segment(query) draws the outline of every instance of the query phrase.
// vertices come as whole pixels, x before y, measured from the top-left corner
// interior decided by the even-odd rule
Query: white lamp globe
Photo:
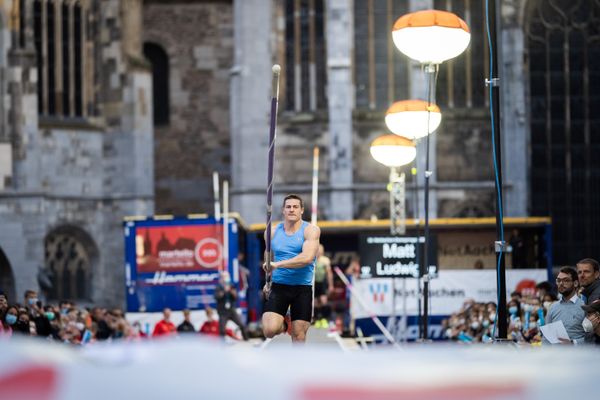
[[[386,113],[385,122],[388,128],[395,134],[411,139],[418,139],[424,137],[433,132],[439,127],[442,117],[440,109],[437,105],[421,100],[404,100],[396,102],[389,107]]]
[[[416,147],[412,140],[393,134],[386,134],[375,139],[371,144],[370,151],[373,158],[380,163],[388,167],[399,167],[407,164],[413,161],[416,156]]]
[[[467,25],[463,20],[453,13],[439,10],[425,10],[407,14],[398,19],[393,26],[392,35],[394,43],[399,50],[410,58],[426,64],[439,64],[460,55],[469,45],[471,35]]]

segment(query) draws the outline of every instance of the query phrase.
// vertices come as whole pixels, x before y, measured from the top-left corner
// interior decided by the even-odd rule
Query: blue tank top
[[[278,224],[274,233],[271,244],[272,249],[275,261],[287,260],[296,256],[302,252],[302,247],[304,243],[304,231],[309,222],[303,221],[299,230],[291,235],[286,234],[282,223]],[[291,285],[312,285],[315,262],[314,259],[311,263],[303,267],[295,268],[279,268],[273,271],[272,282],[280,284]]]

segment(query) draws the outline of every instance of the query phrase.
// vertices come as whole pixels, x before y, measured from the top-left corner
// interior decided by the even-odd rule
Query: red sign
[[[222,262],[221,227],[216,225],[195,225],[192,226],[138,227],[136,231],[136,249],[137,271],[143,273],[150,273],[158,271],[175,272],[217,270]]]

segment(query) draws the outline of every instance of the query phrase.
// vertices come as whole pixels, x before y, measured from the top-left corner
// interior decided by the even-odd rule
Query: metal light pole
[[[496,173],[495,186],[496,190],[495,203],[496,227],[497,241],[495,242],[496,258],[498,271],[497,275],[498,305],[498,335],[500,339],[507,339],[508,334],[507,327],[506,291],[505,260],[504,253],[507,247],[504,238],[502,215],[503,206],[502,195],[502,168],[501,145],[499,68],[497,32],[500,28],[499,18],[500,14],[500,3],[495,0],[489,0],[489,4],[486,2],[488,20],[489,26],[490,56],[490,80],[486,80],[486,84],[490,91],[490,99],[492,106],[492,128],[494,135],[494,158]]]

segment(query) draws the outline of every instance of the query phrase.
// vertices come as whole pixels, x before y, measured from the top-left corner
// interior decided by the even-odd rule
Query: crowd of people
[[[0,291],[0,339],[17,335],[34,336],[67,343],[78,344],[107,340],[140,340],[146,338],[190,334],[198,334],[227,337],[239,340],[260,336],[260,330],[249,333],[236,310],[237,292],[231,284],[229,276],[225,272],[214,292],[216,310],[207,305],[205,309],[205,318],[201,326],[192,322],[190,310],[182,310],[182,322],[176,326],[172,319],[172,310],[164,308],[161,319],[154,326],[128,321],[121,308],[80,307],[69,301],[45,304],[40,300],[36,291],[26,290],[22,302],[13,301]],[[509,339],[515,342],[537,345],[550,344],[541,331],[540,326],[561,321],[569,337],[559,338],[561,343],[575,345],[589,343],[600,344],[600,268],[598,262],[592,259],[583,259],[575,267],[562,267],[556,277],[555,284],[544,282],[519,287],[511,295],[507,303],[508,318],[507,322]],[[468,299],[461,309],[442,322],[444,339],[466,343],[492,341],[497,335],[497,307],[495,302],[480,303]],[[315,314],[313,320],[315,327],[327,327],[332,317],[332,310],[327,300],[332,290],[332,280],[331,264],[321,245],[319,250],[317,279],[315,285]],[[226,325],[230,320],[239,328],[235,331]]]
[[[561,321],[566,330],[568,337],[559,337],[559,343],[575,345],[589,343],[600,344],[600,269],[597,261],[589,258],[578,262],[576,267],[561,267],[554,285],[549,282],[542,282],[532,287],[525,287],[512,293],[507,304],[508,318],[507,322],[509,339],[515,342],[539,345],[544,344],[549,345],[550,341],[542,334],[540,326]],[[497,307],[495,302],[479,303],[469,299],[463,305],[461,309],[442,322],[445,338],[463,343],[492,341],[497,335]]]
[[[130,341],[141,340],[145,338],[183,335],[195,333],[212,336],[226,336],[238,340],[248,340],[248,333],[232,306],[237,298],[228,284],[218,285],[215,295],[219,319],[216,318],[215,310],[209,306],[205,307],[205,318],[198,330],[192,322],[190,310],[182,310],[183,321],[176,326],[172,321],[172,311],[166,307],[162,313],[162,319],[155,324],[153,328],[136,321],[132,323],[126,319],[123,310],[119,308],[106,309],[99,307],[81,307],[69,301],[62,301],[56,304],[43,304],[35,290],[25,290],[23,303],[11,301],[5,293],[0,292],[0,340],[16,336],[32,336],[60,342],[83,345],[92,342],[110,340],[125,340]],[[239,333],[225,326],[230,318],[241,328]]]

